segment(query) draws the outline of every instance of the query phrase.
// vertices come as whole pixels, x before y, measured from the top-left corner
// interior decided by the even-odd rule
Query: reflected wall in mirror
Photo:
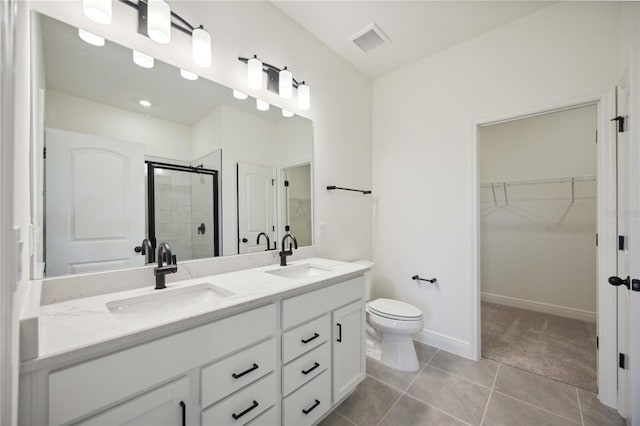
[[[108,41],[102,46],[89,45],[79,37],[78,29],[46,16],[34,12],[32,30],[32,147],[33,157],[32,198],[33,224],[40,231],[34,257],[34,278],[110,270],[144,265],[143,240],[148,239],[154,248],[161,242],[168,242],[179,261],[255,252],[274,248],[285,233],[293,232],[301,246],[312,245],[313,195],[313,132],[311,121],[298,116],[283,117],[280,109],[272,106],[269,111],[257,111],[255,99],[235,100],[231,89],[201,78],[192,81],[179,69],[155,59],[153,68],[144,68],[134,63],[132,50]]]

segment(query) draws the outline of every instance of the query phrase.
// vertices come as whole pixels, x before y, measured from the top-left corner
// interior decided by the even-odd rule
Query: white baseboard
[[[465,358],[474,359],[471,355],[471,350],[469,342],[433,331],[424,328],[419,334],[414,337],[415,340],[428,345]]]
[[[596,312],[557,305],[527,300],[483,292],[481,296],[482,301],[535,311],[564,317],[592,322],[596,322]]]

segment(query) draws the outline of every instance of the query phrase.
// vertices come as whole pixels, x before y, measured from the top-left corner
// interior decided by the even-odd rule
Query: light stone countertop
[[[296,265],[307,264],[323,268],[329,271],[300,279],[290,279],[265,272],[284,268],[277,265],[249,269],[191,279],[167,284],[167,290],[154,290],[155,279],[151,275],[148,287],[71,300],[42,306],[40,310],[39,353],[37,358],[23,362],[21,367],[22,373],[44,368],[52,369],[58,368],[178,332],[281,299],[357,276],[370,269],[368,265],[317,258],[311,258],[288,263],[287,269]],[[234,294],[219,301],[210,306],[205,305],[192,309],[180,309],[139,314],[135,313],[111,313],[106,303],[128,298],[161,292],[169,298],[172,291],[205,283],[210,283]]]

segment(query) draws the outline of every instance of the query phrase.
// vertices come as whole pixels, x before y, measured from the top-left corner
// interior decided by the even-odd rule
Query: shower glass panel
[[[148,181],[147,220],[149,237],[155,247],[162,242],[168,243],[179,261],[219,256],[218,243],[218,222],[217,171],[194,167],[148,162],[147,176],[151,177]]]

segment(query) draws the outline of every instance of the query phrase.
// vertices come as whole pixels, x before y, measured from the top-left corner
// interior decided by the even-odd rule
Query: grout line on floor
[[[500,369],[501,365],[502,364],[498,363],[498,367],[496,371],[492,385],[489,396],[486,403],[480,423],[480,426],[482,426],[484,422],[485,418],[488,408],[495,386]]]
[[[494,390],[494,392],[507,397],[525,404],[553,415],[562,418],[571,422],[575,424],[579,424],[577,421],[559,414],[548,410],[542,407],[537,406],[529,402],[525,401],[513,396],[497,390]]]
[[[397,403],[405,394],[406,396],[406,391],[414,382],[419,376],[426,367],[429,364],[427,363],[419,369],[416,375],[406,387],[404,391],[401,391],[401,393],[391,406],[385,413],[382,417],[377,424],[377,426],[381,424]],[[379,381],[382,383],[388,385],[388,384],[381,380]],[[394,387],[389,385],[391,387],[395,389],[398,389]]]
[[[472,384],[482,387],[486,389],[490,389],[491,388],[487,386],[473,381],[465,377],[436,366],[434,365],[428,365],[432,368],[437,369],[441,371],[446,373],[464,380]]]
[[[428,365],[432,362],[435,357],[440,351],[440,349],[436,349],[434,353],[429,360],[428,360],[423,368],[427,365]]]
[[[334,410],[336,414],[344,419],[349,423],[352,425],[357,426],[357,424],[355,423],[347,417],[336,410]]]
[[[578,402],[578,406],[580,414],[581,422],[582,426],[586,426],[584,424],[584,420],[581,403],[578,389],[579,388],[575,387],[577,400]]]
[[[438,407],[422,400],[408,393],[404,394],[408,397],[413,399],[418,402],[428,406],[450,417],[451,417],[464,424],[471,426],[471,424]]]
[[[367,378],[368,377],[375,380],[376,381],[381,383],[388,387],[389,387],[401,393],[403,393],[405,392],[401,389],[395,386],[388,383],[381,379],[376,377],[369,374],[367,374]]]

